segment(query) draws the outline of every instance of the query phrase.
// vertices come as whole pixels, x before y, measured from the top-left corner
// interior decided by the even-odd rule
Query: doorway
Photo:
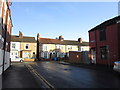
[[[91,51],[91,62],[94,64],[96,64],[96,52],[95,48],[92,48]]]

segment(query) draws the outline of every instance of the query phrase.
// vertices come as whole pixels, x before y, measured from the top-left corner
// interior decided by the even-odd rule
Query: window
[[[28,44],[26,44],[25,49],[28,49]]]
[[[70,46],[67,46],[68,50],[72,50],[72,46],[68,45]]]
[[[56,49],[60,49],[60,45],[56,45]]]
[[[35,52],[32,53],[35,54]]]
[[[101,29],[100,31],[99,29],[99,33],[100,37],[99,36],[100,40],[101,41],[106,40],[106,30],[105,29]]]
[[[47,47],[48,46],[44,45],[44,51],[47,51]]]
[[[82,51],[84,51],[84,48],[82,48]]]
[[[14,54],[17,55],[17,53]]]
[[[15,43],[12,43],[12,48],[16,49],[15,48]]]
[[[101,47],[100,46],[100,51],[101,59],[107,59],[108,55],[107,57],[107,47],[105,46]]]

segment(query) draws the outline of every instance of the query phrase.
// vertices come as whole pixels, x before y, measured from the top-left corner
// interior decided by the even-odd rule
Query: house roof
[[[110,25],[117,23],[117,21],[120,21],[120,16],[116,16],[118,17],[115,17],[104,22],[100,24],[88,31],[88,32],[93,31],[98,29],[103,28]]]
[[[44,38],[40,38],[39,40],[40,44],[55,44],[68,45],[76,45],[85,46],[89,46],[89,42],[84,42],[84,41],[81,43],[77,41],[73,40],[65,40],[61,41],[57,39]]]
[[[14,42],[28,42],[35,43],[36,42],[35,37],[30,37],[26,36],[20,37],[16,35],[12,35],[11,37],[11,41]]]

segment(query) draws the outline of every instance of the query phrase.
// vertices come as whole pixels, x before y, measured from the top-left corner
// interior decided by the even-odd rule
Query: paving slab
[[[24,66],[26,65],[19,63],[21,64],[17,63],[15,63],[11,65],[10,68],[9,68],[3,73],[2,78],[2,86],[3,90],[5,88],[41,88],[40,84],[38,84],[38,83],[35,79],[34,77],[27,68],[27,67]]]

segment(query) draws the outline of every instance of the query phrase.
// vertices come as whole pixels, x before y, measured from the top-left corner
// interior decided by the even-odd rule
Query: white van
[[[11,58],[11,62],[24,62],[24,59],[22,58],[20,58],[16,56],[13,58]]]

